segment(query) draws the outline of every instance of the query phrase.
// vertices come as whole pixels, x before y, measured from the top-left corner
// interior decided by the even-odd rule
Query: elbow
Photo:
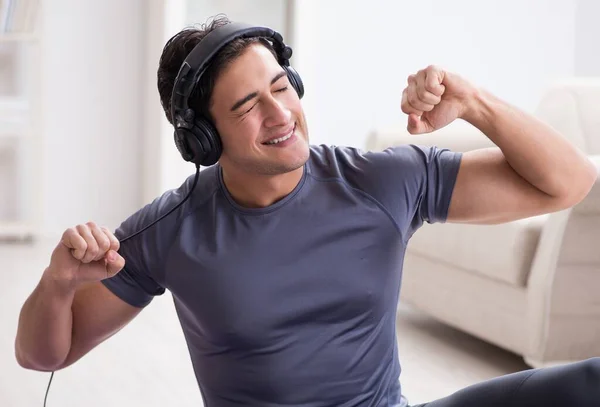
[[[41,360],[37,360],[34,362],[24,358],[17,356],[17,362],[23,369],[41,372],[54,372],[62,369],[63,368],[61,364],[51,363],[53,362],[47,361],[45,362]]]
[[[19,366],[25,369],[30,370],[44,372],[51,372],[60,370],[62,367],[62,362],[58,361],[54,358],[46,357],[38,357],[34,358],[29,356],[19,348],[18,344],[16,344],[15,349],[15,358]]]
[[[599,176],[598,168],[590,159],[586,160],[586,164],[580,174],[570,181],[568,185],[565,189],[565,191],[560,200],[564,209],[570,208],[582,202],[588,195],[598,180],[598,174]]]

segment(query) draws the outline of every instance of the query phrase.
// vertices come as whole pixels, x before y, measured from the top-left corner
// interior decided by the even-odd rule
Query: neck
[[[223,180],[228,191],[231,196],[239,205],[249,208],[262,208],[267,207],[279,201],[292,192],[302,178],[304,166],[287,173],[275,175],[268,175],[252,174],[225,168],[222,167],[223,173]]]

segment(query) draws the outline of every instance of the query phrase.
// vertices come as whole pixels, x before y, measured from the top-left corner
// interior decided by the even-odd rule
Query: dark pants
[[[412,407],[520,407],[567,407],[600,407],[600,358],[593,358],[587,360],[566,365],[539,369],[532,369],[499,377],[476,384],[463,389],[447,397],[424,404],[416,405]]]

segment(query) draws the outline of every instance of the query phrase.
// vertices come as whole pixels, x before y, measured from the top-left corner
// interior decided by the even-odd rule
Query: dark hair
[[[212,31],[231,22],[225,15],[220,14],[198,27],[196,26],[187,27],[168,40],[163,50],[159,63],[157,75],[157,83],[162,106],[168,120],[172,125],[171,108],[171,99],[174,83],[180,68],[185,59],[195,46]],[[215,122],[208,111],[211,105],[211,97],[215,82],[220,72],[231,62],[240,55],[251,44],[260,43],[266,47],[276,56],[275,52],[270,42],[262,38],[235,39],[220,50],[215,56],[189,98],[189,105],[198,115],[203,116],[209,120]]]

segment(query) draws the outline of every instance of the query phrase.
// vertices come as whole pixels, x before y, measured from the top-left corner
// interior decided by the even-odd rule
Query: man
[[[156,296],[170,289],[183,328],[202,395],[207,406],[406,406],[399,383],[400,367],[396,352],[395,317],[405,245],[423,222],[498,223],[569,208],[585,198],[598,173],[582,153],[551,128],[449,72],[432,66],[410,76],[402,97],[402,111],[408,115],[408,128],[413,134],[434,131],[460,118],[481,129],[498,147],[463,154],[433,147],[399,146],[380,152],[365,152],[349,147],[311,146],[299,95],[267,42],[255,39],[239,39],[217,54],[193,92],[189,106],[216,127],[224,149],[217,164],[202,171],[189,199],[169,216],[123,245],[117,240],[138,231],[177,206],[192,189],[192,176],[179,189],[167,192],[123,222],[115,234],[91,222],[66,230],[37,286],[22,308],[16,342],[16,358],[24,368],[46,371],[63,370],[127,324]],[[600,361],[593,359],[564,367],[523,372],[477,385],[427,405],[431,407],[593,405],[600,403]],[[158,86],[164,111],[171,122],[171,98],[175,79],[186,56],[210,32],[229,23],[224,17],[198,29],[183,30],[165,45],[158,72]]]

